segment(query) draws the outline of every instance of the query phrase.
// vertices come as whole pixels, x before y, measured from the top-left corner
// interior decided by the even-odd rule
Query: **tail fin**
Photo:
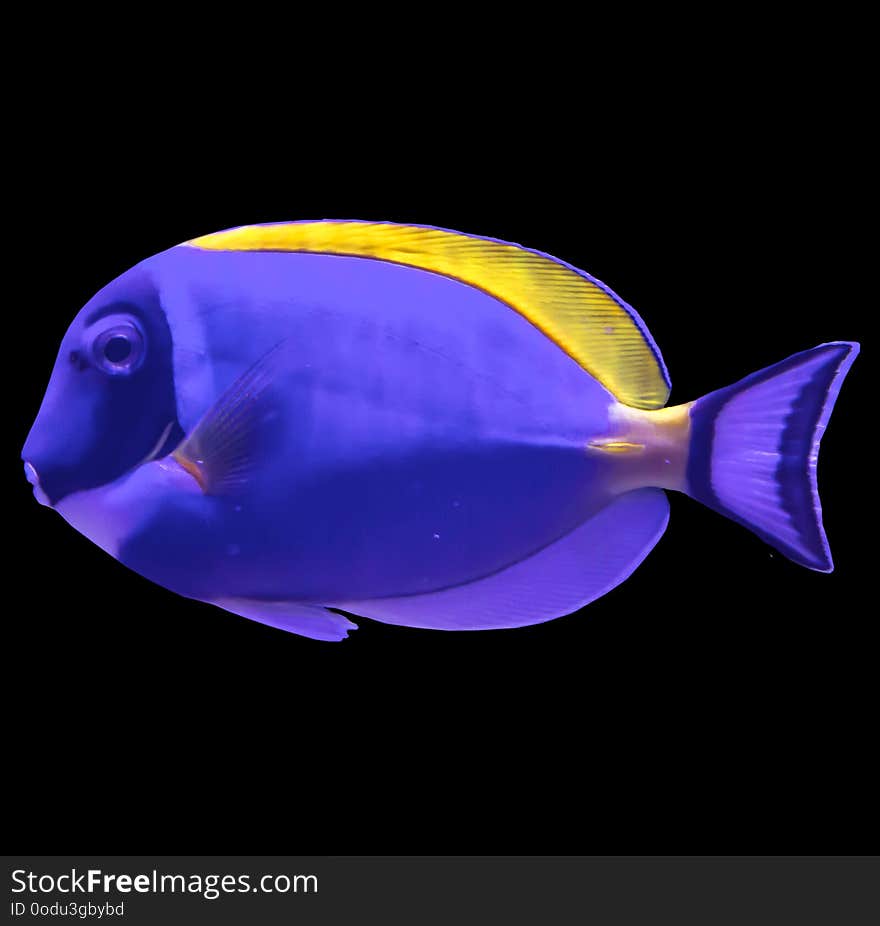
[[[817,571],[831,572],[833,564],[822,522],[816,475],[819,444],[844,378],[860,350],[857,343],[833,342],[804,351],[698,400],[691,406],[691,438],[687,474],[687,493],[722,514],[746,526],[793,561]]]

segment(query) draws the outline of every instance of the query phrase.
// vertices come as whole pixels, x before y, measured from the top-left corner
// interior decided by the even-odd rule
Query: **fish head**
[[[54,506],[69,494],[109,484],[144,462],[172,449],[169,443],[180,438],[174,386],[171,333],[155,285],[148,272],[136,266],[103,289],[80,310],[64,335],[42,403],[22,451],[26,475],[39,502]]]

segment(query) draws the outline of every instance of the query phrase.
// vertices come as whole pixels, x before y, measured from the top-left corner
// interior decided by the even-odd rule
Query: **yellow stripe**
[[[661,366],[635,321],[621,305],[597,285],[561,263],[511,244],[494,242],[437,229],[382,223],[324,221],[241,227],[201,237],[188,242],[190,246],[212,250],[295,251],[371,258],[402,264],[448,276],[481,289],[515,309],[558,344],[622,402],[638,408],[660,408],[665,404],[669,391]]]
[[[645,448],[644,444],[627,441],[609,440],[601,440],[588,442],[588,448],[609,453],[623,453],[642,452]]]

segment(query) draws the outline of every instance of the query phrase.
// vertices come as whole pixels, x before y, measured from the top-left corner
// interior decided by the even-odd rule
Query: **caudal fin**
[[[819,445],[843,380],[858,353],[858,343],[831,342],[797,354],[698,400],[691,408],[691,438],[687,472],[687,494],[745,526],[795,562],[822,572],[832,572],[833,564],[822,521],[816,474]]]

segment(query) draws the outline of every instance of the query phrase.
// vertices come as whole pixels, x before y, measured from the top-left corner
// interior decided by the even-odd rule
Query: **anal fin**
[[[472,630],[516,627],[540,623],[575,611],[608,592],[627,578],[644,559],[662,535],[668,522],[669,505],[664,491],[647,487],[622,495],[573,531],[528,558],[489,576],[469,583],[426,594],[334,603],[333,607],[387,623],[415,627],[450,630]]]

